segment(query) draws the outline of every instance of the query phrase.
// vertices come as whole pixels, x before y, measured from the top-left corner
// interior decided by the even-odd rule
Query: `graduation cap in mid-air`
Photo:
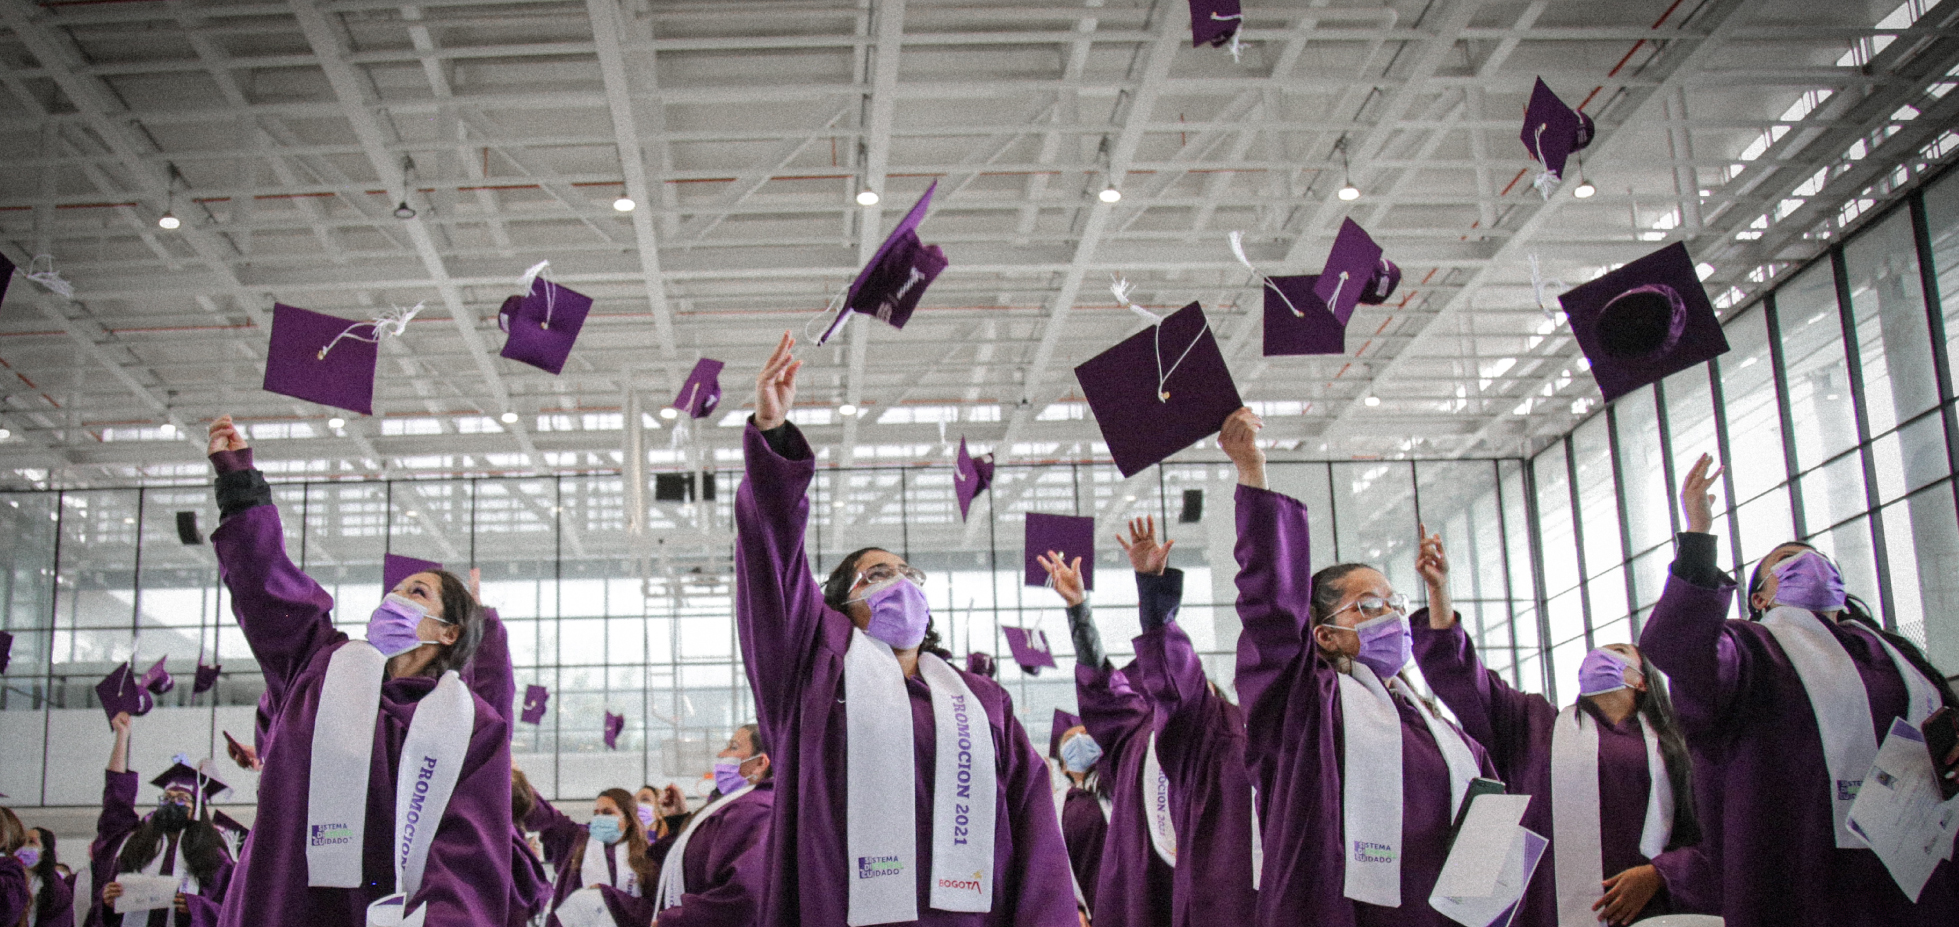
[[[371,416],[379,340],[386,335],[400,336],[421,307],[395,311],[367,320],[352,320],[282,304],[275,304],[262,387],[267,391]]]
[[[215,662],[208,664],[204,663],[200,655],[194,676],[192,695],[200,694],[213,688],[218,680],[221,666]]]
[[[975,651],[967,655],[965,662],[967,672],[992,679],[997,677],[997,664],[992,655],[982,652]]]
[[[509,336],[500,353],[502,357],[524,363],[555,375],[560,374],[593,304],[591,298],[547,279],[544,275],[550,264],[546,260],[531,268],[522,279],[523,294],[507,298],[498,311],[498,325]]]
[[[693,368],[671,405],[697,420],[712,414],[718,406],[722,395],[718,377],[724,366],[724,362],[708,358],[701,358]]]
[[[1192,26],[1192,47],[1211,46],[1221,46],[1231,41],[1240,29],[1243,18],[1239,0],[1188,0]]]
[[[968,516],[971,505],[979,494],[989,489],[995,470],[994,461],[991,454],[976,457],[970,453],[966,440],[962,436],[955,466],[955,490],[963,522]]]
[[[903,328],[927,288],[949,264],[940,246],[922,244],[916,230],[924,217],[936,188],[935,180],[898,224],[849,287],[837,315],[816,342],[820,346],[837,334],[853,312],[873,316],[899,329]]]
[[[625,726],[625,717],[621,714],[614,714],[608,711],[604,714],[603,729],[603,736],[604,742],[608,749],[617,749],[617,741]]]
[[[143,687],[154,695],[163,695],[174,689],[175,683],[174,677],[166,670],[167,656],[158,659],[140,678],[140,683]]]
[[[1560,295],[1573,334],[1590,363],[1590,370],[1607,401],[1726,353],[1730,347],[1684,244],[1674,243]]]
[[[1119,471],[1126,478],[1219,431],[1224,419],[1243,405],[1221,351],[1200,305],[1195,301],[1074,368],[1077,380]]]
[[[1015,663],[1028,675],[1038,675],[1041,668],[1053,668],[1057,666],[1044,630],[1037,628],[1024,628],[1002,625],[1002,631],[1007,641]]]
[[[1024,540],[1025,586],[1046,586],[1050,580],[1048,573],[1040,564],[1038,558],[1050,551],[1058,552],[1066,564],[1078,557],[1082,560],[1081,570],[1084,588],[1092,591],[1094,587],[1094,521],[1093,517],[1027,513]]]
[[[1535,83],[1519,137],[1532,158],[1541,164],[1540,175],[1532,182],[1546,198],[1563,177],[1566,164],[1573,153],[1588,146],[1595,134],[1595,125],[1591,117],[1566,105],[1539,77]]]
[[[547,709],[549,698],[548,688],[541,685],[532,684],[526,686],[524,701],[520,715],[520,720],[533,725],[540,724]]]
[[[106,718],[112,721],[116,714],[126,712],[133,716],[141,716],[148,713],[154,706],[154,697],[142,684],[128,662],[121,663],[94,687]]]

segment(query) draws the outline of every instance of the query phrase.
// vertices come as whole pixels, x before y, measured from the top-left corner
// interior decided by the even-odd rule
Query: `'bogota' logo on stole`
[[[1354,845],[1354,858],[1355,862],[1374,863],[1394,862],[1395,852],[1391,846],[1364,841],[1355,840]]]
[[[309,843],[313,846],[322,846],[342,844],[350,842],[352,835],[351,827],[343,823],[312,825],[310,831]]]
[[[869,879],[892,875],[902,874],[905,867],[896,855],[870,857],[858,857],[858,879]]]
[[[969,890],[977,894],[982,894],[981,883],[984,873],[976,870],[973,874],[973,878],[969,880],[957,880],[945,878],[938,879],[937,883],[940,888],[963,890]]]

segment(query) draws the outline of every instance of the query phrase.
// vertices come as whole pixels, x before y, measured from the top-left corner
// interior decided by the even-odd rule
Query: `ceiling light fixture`
[[[174,437],[177,430],[175,425],[170,422],[165,422],[159,428],[159,433],[166,438]]]
[[[1352,183],[1351,177],[1350,164],[1347,150],[1346,139],[1343,135],[1335,144],[1335,149],[1341,156],[1343,171],[1343,184],[1336,193],[1340,200],[1350,202],[1359,199],[1362,191]]]
[[[500,415],[500,421],[505,424],[514,424],[518,421],[519,415],[513,411],[506,411]]]
[[[616,211],[623,213],[628,213],[633,211],[636,207],[635,201],[628,196],[623,195],[613,201],[612,206]]]
[[[8,440],[11,436],[11,430],[4,428],[0,428],[0,441]]]
[[[671,406],[667,406],[659,410],[659,417],[663,419],[671,421],[677,418],[679,414],[679,410]]]
[[[1578,199],[1589,199],[1597,193],[1597,187],[1584,177],[1582,163],[1582,159],[1576,159],[1576,172],[1581,182],[1573,189],[1573,196]],[[1574,153],[1574,159],[1578,158]]]
[[[158,226],[163,229],[168,230],[174,230],[179,228],[181,224],[180,220],[171,212],[165,212],[158,220]]]
[[[1112,186],[1105,188],[1098,193],[1098,197],[1101,202],[1112,204],[1120,201],[1122,197],[1121,191]]]
[[[403,180],[402,191],[402,197],[394,211],[395,217],[404,221],[414,219],[419,213],[406,202],[410,184],[410,179],[414,169],[414,164],[410,156],[404,155],[402,161]]]
[[[838,412],[844,416],[855,416],[858,412],[858,407],[852,403],[846,402],[839,406]]]
[[[1363,400],[1364,405],[1368,407],[1376,407],[1380,405],[1381,401],[1378,396],[1368,395]]]
[[[158,226],[165,230],[177,230],[181,225],[180,219],[174,215],[174,188],[179,175],[174,165],[170,163],[166,180],[166,209],[157,221]]]
[[[326,424],[330,429],[337,430],[344,428],[346,423],[344,418],[335,416],[328,419]]]
[[[880,195],[875,191],[867,188],[857,193],[855,199],[859,205],[868,207],[877,205],[880,201]]]

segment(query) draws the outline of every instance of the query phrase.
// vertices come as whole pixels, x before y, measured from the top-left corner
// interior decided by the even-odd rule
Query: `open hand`
[[[1430,534],[1424,524],[1419,526],[1421,538],[1415,565],[1427,588],[1429,614],[1432,627],[1445,628],[1454,620],[1453,604],[1448,591],[1448,575],[1449,567],[1443,542],[1439,533]]]
[[[1262,420],[1248,407],[1243,407],[1230,415],[1223,424],[1220,436],[1220,445],[1239,470],[1239,484],[1258,488],[1266,488],[1265,453],[1256,446],[1256,434],[1263,426]]]
[[[240,451],[248,448],[248,444],[228,413],[221,416],[209,426],[209,441],[207,454],[214,454],[224,451]]]
[[[1175,542],[1167,539],[1160,545],[1157,541],[1153,516],[1130,519],[1129,536],[1126,540],[1121,532],[1117,533],[1116,540],[1128,555],[1136,572],[1140,574],[1162,575],[1167,567],[1168,552]]]
[[[1070,565],[1059,551],[1049,551],[1044,555],[1037,555],[1037,561],[1049,574],[1052,586],[1070,607],[1078,605],[1085,600],[1085,588],[1080,569],[1082,558],[1077,556]]]
[[[1663,882],[1655,867],[1651,863],[1633,867],[1604,880],[1605,895],[1593,905],[1593,910],[1599,912],[1602,918],[1612,925],[1629,925],[1635,920],[1662,886]]]
[[[786,331],[773,352],[764,364],[757,379],[757,404],[754,416],[757,429],[768,431],[782,425],[793,405],[796,391],[795,376],[803,362],[794,357],[792,352],[795,342],[793,335]]]
[[[1712,456],[1703,454],[1688,472],[1680,490],[1683,513],[1687,521],[1686,531],[1697,533],[1706,533],[1711,529],[1713,503],[1716,497],[1712,491],[1724,468],[1714,465]]]

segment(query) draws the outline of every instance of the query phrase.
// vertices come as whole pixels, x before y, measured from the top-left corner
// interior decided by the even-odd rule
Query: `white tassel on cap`
[[[401,337],[408,323],[423,310],[425,302],[418,302],[412,308],[404,309],[396,307],[367,321],[351,324],[318,352],[318,358],[323,360],[342,338],[346,338],[371,343],[378,343],[383,336]],[[370,327],[370,336],[366,337],[356,334],[355,330],[364,326]]]
[[[1131,284],[1124,278],[1118,275],[1112,274],[1110,290],[1118,304],[1128,309],[1142,317],[1152,324],[1160,323],[1160,318],[1146,309],[1132,302],[1130,298]]]
[[[22,272],[24,277],[67,299],[73,299],[73,286],[54,270],[52,255],[35,255],[31,260],[28,269]],[[45,269],[36,270],[44,266]]]
[[[1250,260],[1243,247],[1243,231],[1234,230],[1229,233],[1230,248],[1236,259],[1259,279],[1262,286],[1267,287],[1280,296],[1294,316],[1303,318],[1304,314],[1296,307],[1282,289],[1272,283]]]
[[[1554,286],[1559,290],[1568,289],[1567,285],[1562,280],[1548,279],[1542,273],[1538,256],[1534,251],[1527,255],[1534,299],[1539,309],[1550,319],[1555,320],[1555,313],[1546,297],[1546,291]]]

